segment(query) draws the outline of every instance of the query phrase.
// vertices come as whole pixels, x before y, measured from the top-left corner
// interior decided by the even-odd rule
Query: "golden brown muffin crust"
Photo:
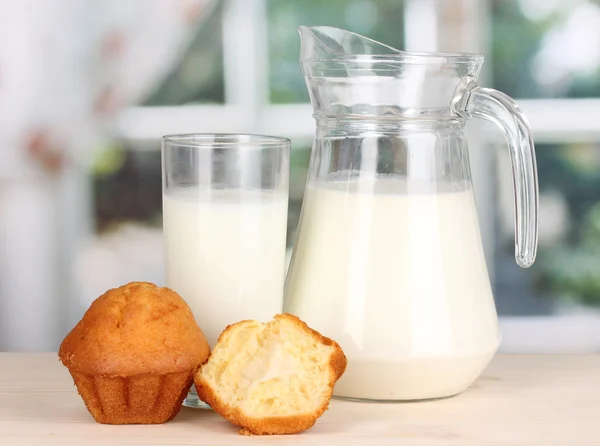
[[[90,374],[114,376],[128,376],[158,373],[177,373],[195,369],[207,359],[210,351],[209,346],[202,332],[196,323],[189,307],[178,294],[167,288],[161,288],[147,282],[133,282],[118,288],[110,290],[95,300],[82,319],[65,338],[59,349],[59,356],[64,365],[73,371],[80,371]]]

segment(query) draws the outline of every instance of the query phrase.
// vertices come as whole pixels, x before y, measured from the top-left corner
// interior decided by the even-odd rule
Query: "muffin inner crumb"
[[[318,343],[308,334],[295,328],[285,321],[274,320],[264,324],[249,321],[247,326],[231,332],[225,339],[221,339],[214,350],[208,363],[203,366],[202,373],[210,385],[222,397],[225,404],[238,407],[245,413],[251,413],[256,417],[296,415],[299,411],[310,412],[319,408],[329,397],[326,390],[331,379],[328,365],[333,347]]]

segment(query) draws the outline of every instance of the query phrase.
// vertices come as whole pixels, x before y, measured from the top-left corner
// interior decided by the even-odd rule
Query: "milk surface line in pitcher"
[[[474,201],[465,126],[469,117],[483,118],[498,125],[504,133],[510,153],[515,197],[515,258],[520,267],[529,267],[535,260],[537,244],[538,189],[533,137],[526,119],[512,99],[498,91],[480,87],[476,82],[484,60],[481,55],[404,52],[348,31],[329,27],[301,27],[301,62],[317,124],[299,227],[285,289],[285,310],[299,316],[317,330],[339,341],[348,358],[348,368],[334,390],[337,397],[374,400],[415,400],[445,397],[460,393],[474,382],[492,358],[500,343],[498,323]]]

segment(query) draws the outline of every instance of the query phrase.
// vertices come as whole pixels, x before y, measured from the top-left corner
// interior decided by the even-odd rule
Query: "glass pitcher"
[[[285,308],[321,332],[339,341],[348,358],[348,367],[335,389],[334,396],[373,400],[418,400],[450,396],[462,392],[481,374],[499,346],[500,334],[474,203],[469,160],[464,130],[467,117],[479,117],[496,123],[503,131],[510,151],[515,195],[516,227],[516,260],[521,267],[530,267],[536,255],[538,198],[535,154],[529,124],[514,102],[501,92],[477,86],[476,81],[484,60],[481,55],[403,52],[350,32],[330,27],[301,27],[301,61],[317,123],[308,179],[296,243],[286,283]]]

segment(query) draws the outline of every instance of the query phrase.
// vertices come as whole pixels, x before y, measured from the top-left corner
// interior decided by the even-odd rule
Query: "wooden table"
[[[137,445],[254,445],[258,444],[307,445],[426,445],[430,446],[477,445],[551,445],[572,446],[579,445],[600,446],[600,355],[580,356],[497,356],[484,374],[470,390],[454,398],[429,402],[390,404],[359,403],[334,400],[326,413],[311,430],[300,435],[271,437],[244,437],[237,435],[237,429],[210,411],[183,408],[175,420],[164,425],[144,426],[110,426],[95,423],[78,396],[67,371],[58,361],[55,354],[16,354],[0,353],[0,445],[103,445],[114,444]]]

